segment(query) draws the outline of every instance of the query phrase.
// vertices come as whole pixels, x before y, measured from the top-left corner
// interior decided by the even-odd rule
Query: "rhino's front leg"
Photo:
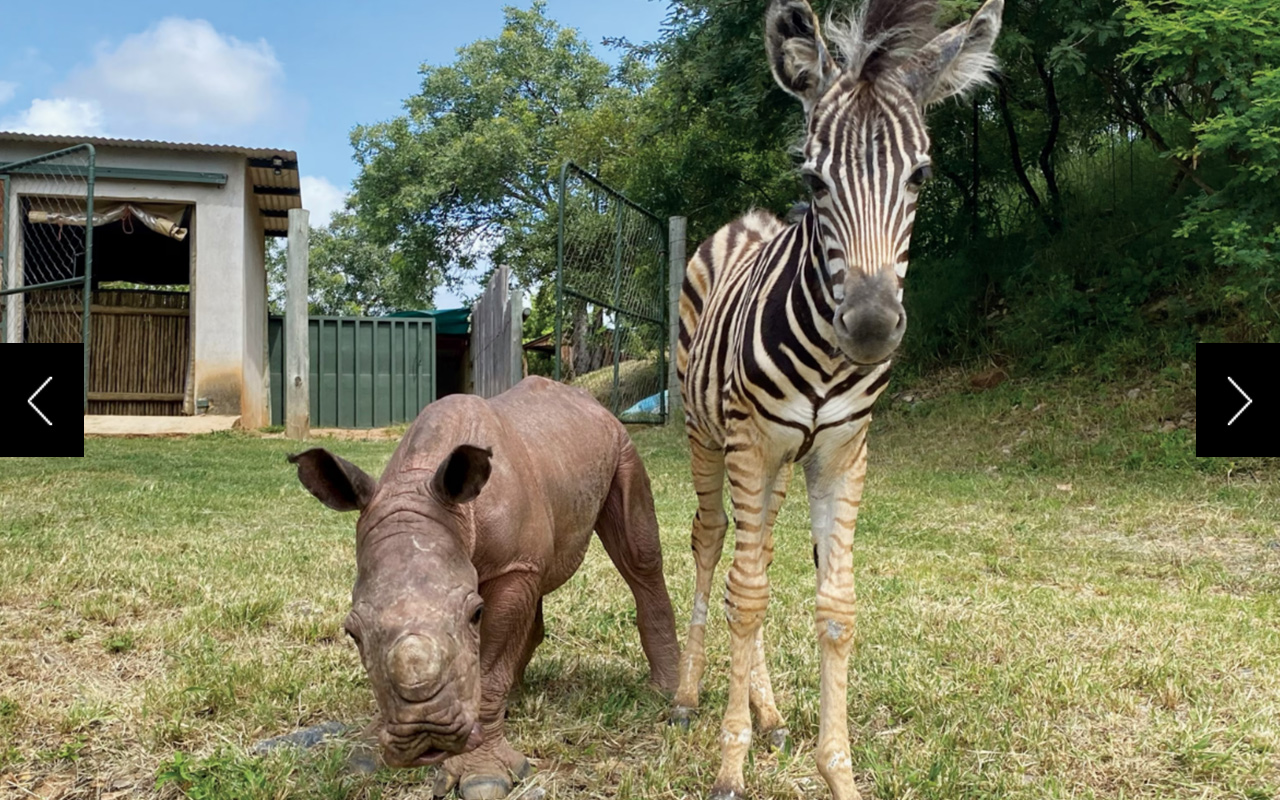
[[[538,575],[532,572],[507,573],[478,587],[485,604],[481,624],[480,660],[481,678],[480,719],[484,733],[484,742],[475,750],[450,758],[443,763],[434,788],[435,797],[442,797],[456,786],[463,800],[501,800],[511,792],[514,782],[530,777],[534,770],[527,760],[506,741],[504,723],[508,693],[531,653],[539,608]]]

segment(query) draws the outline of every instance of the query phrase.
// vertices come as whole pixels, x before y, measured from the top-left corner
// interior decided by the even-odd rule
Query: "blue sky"
[[[54,6],[6,0],[0,31],[0,130],[188,141],[289,149],[298,151],[305,205],[313,211],[312,223],[323,222],[340,203],[356,173],[348,138],[353,125],[389,119],[401,113],[403,100],[419,89],[419,65],[451,63],[459,46],[500,32],[503,5],[529,6],[529,0],[471,0],[463,2],[389,0],[359,4],[329,0],[258,2],[235,0],[189,6],[135,0],[116,2],[65,0]],[[665,0],[547,0],[547,15],[564,25],[578,29],[603,58],[616,60],[599,42],[606,36],[624,36],[636,42],[656,39],[668,9]]]

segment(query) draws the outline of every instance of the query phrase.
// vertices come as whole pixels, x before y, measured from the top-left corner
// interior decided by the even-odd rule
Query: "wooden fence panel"
[[[128,290],[94,290],[90,310],[91,341],[88,414],[174,416],[183,414],[187,387],[190,352],[189,294],[185,292],[163,292]],[[26,302],[27,341],[50,343],[81,341],[77,331],[82,310],[82,290],[77,287],[31,292]]]
[[[508,267],[502,266],[495,271],[482,297],[473,305],[471,340],[472,373],[474,384],[473,393],[486,398],[492,397],[512,387],[523,377],[522,338],[523,305],[521,294],[509,292],[510,274]]]

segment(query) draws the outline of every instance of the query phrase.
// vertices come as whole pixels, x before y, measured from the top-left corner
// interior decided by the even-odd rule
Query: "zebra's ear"
[[[818,20],[807,0],[772,0],[766,15],[766,47],[772,72],[777,82],[782,88],[802,101],[806,114],[811,113],[818,100],[830,86],[837,76],[839,71],[821,35]]]
[[[904,78],[922,107],[927,107],[988,81],[997,64],[992,51],[1001,26],[1004,0],[987,0],[971,19],[938,35],[916,54],[904,68]]]

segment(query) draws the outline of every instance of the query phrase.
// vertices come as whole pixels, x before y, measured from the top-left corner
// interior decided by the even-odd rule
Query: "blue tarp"
[[[667,391],[665,390],[641,400],[621,413],[620,417],[624,419],[630,416],[660,416],[663,406],[667,401]]]

